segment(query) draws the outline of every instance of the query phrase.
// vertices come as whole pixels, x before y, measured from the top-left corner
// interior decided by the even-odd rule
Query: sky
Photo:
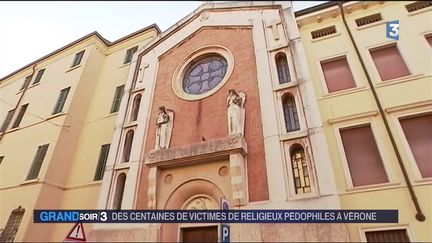
[[[116,40],[133,32],[155,23],[164,31],[200,6],[203,1],[182,1],[178,2],[170,1],[69,1],[63,2],[33,1],[0,1],[0,78],[71,42],[94,31],[98,31],[102,36],[110,41]],[[323,3],[328,1],[293,1],[293,7],[295,11]]]

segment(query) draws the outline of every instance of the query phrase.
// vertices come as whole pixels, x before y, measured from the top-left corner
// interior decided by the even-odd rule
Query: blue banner
[[[34,210],[34,223],[70,223],[74,222],[93,223],[398,223],[398,210]]]

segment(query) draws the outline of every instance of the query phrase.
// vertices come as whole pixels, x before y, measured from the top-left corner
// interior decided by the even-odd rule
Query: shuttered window
[[[27,76],[24,81],[19,91],[23,90],[27,87],[31,80],[32,76],[32,75],[28,76]]]
[[[370,124],[351,128],[345,128],[340,130],[343,145],[352,181],[353,186],[360,186],[383,183],[388,182],[388,180],[384,167],[376,142],[374,138]]]
[[[124,89],[124,85],[121,85],[116,88],[115,94],[113,100],[111,109],[111,113],[117,112],[119,110],[121,99],[123,95]]]
[[[340,58],[332,60],[324,61],[321,62],[321,65],[329,94],[330,93],[347,89],[356,87],[353,76],[349,67],[346,57],[345,56]]]
[[[12,127],[13,128],[19,127],[20,123],[21,122],[27,108],[29,104],[24,104],[26,105],[22,105],[20,109],[17,117],[16,118],[14,123]]]
[[[63,108],[67,98],[68,94],[70,90],[70,87],[69,87],[62,90],[61,91],[58,99],[56,105],[52,114],[56,114],[62,112]]]
[[[0,235],[0,242],[13,242],[19,229],[22,220],[25,212],[25,209],[20,206],[19,207],[13,210],[10,215],[5,227],[4,228]]]
[[[72,64],[71,67],[74,67],[79,65],[80,64],[84,54],[85,50],[83,50],[83,51],[76,53]]]
[[[130,62],[131,62],[132,58],[133,58],[133,54],[137,51],[138,47],[139,46],[136,46],[127,50],[124,62],[124,64],[126,64]]]
[[[367,242],[381,242],[385,243],[390,242],[410,242],[406,229],[398,229],[396,230],[375,231],[366,232],[365,235],[366,233]]]
[[[102,180],[104,173],[105,168],[107,160],[110,147],[110,144],[104,144],[106,145],[102,145],[101,148],[100,152],[97,166],[96,171],[94,177],[94,181],[101,180]]]
[[[370,53],[382,81],[390,80],[393,79],[405,76],[410,75],[410,73],[396,45],[393,45],[382,48],[370,50]]]
[[[34,179],[38,177],[42,164],[43,161],[47,151],[49,144],[45,144],[38,147],[37,151],[30,169],[26,178],[26,180]]]
[[[35,79],[33,83],[34,84],[35,84],[39,83],[44,73],[45,69],[40,69],[42,70],[39,70]]]
[[[9,111],[8,112],[4,120],[0,129],[0,132],[4,132],[7,128],[9,124],[12,119],[13,113],[14,113],[14,109]]]
[[[432,177],[432,114],[428,114],[424,115],[399,119],[404,133],[409,145],[418,167],[421,174],[423,178]]]

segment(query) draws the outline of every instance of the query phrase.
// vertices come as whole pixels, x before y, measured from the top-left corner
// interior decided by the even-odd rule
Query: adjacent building
[[[156,24],[111,43],[94,32],[0,80],[1,117],[3,121],[0,136],[0,190],[2,239],[21,241],[62,241],[70,229],[70,224],[32,224],[32,210],[40,208],[86,209],[218,209],[221,198],[227,199],[233,209],[398,209],[399,224],[231,224],[231,241],[280,242],[303,241],[348,242],[431,241],[432,195],[432,21],[432,4],[428,2],[398,2],[370,1],[330,2],[293,13],[290,1],[244,2],[205,3],[161,34]],[[213,242],[219,241],[219,224],[84,224],[89,241]],[[386,38],[386,22],[399,20],[399,40]]]
[[[1,79],[0,84],[0,115],[1,119],[0,146],[0,225],[2,229],[0,241],[62,241],[71,226],[66,224],[39,225],[33,223],[33,209],[60,208],[95,208],[101,184],[106,159],[113,135],[115,121],[132,60],[133,53],[159,34],[160,30],[156,25],[152,25],[113,42],[108,41],[96,32],[89,34]]]

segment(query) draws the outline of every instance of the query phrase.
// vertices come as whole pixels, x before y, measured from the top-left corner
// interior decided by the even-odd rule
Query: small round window
[[[227,72],[228,66],[227,60],[223,57],[219,55],[215,54],[211,54],[200,58],[191,65],[189,67],[186,71],[183,79],[182,86],[184,92],[191,95],[198,95],[203,94],[211,90],[217,86],[224,78]]]

